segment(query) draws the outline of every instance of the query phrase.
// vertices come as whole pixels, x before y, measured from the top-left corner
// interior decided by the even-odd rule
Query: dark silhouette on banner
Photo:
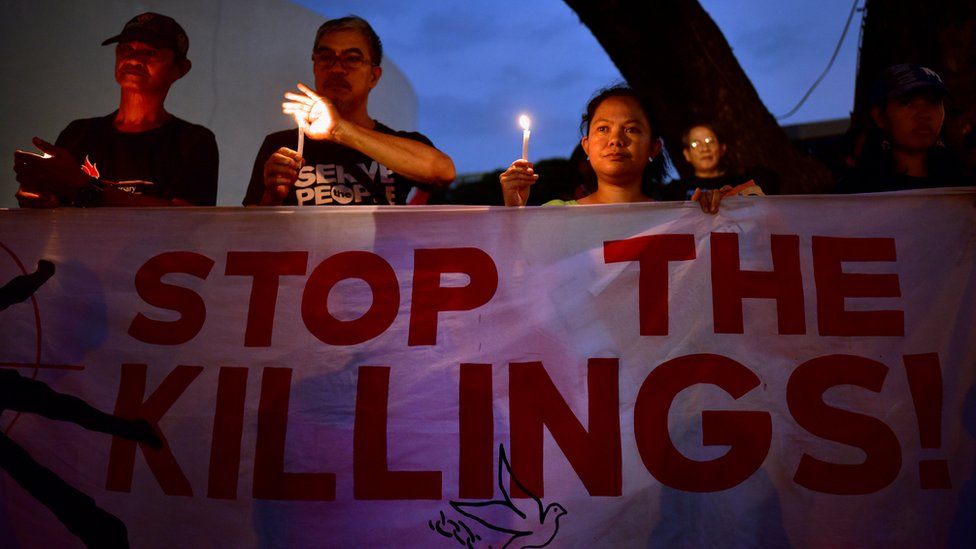
[[[127,529],[120,519],[98,507],[93,499],[70,485],[53,472],[35,461],[23,448],[3,433],[0,433],[0,467],[37,500],[51,510],[66,527],[89,547],[128,547]],[[147,444],[156,449],[162,447],[163,441],[147,421],[139,419],[125,419],[100,411],[77,397],[56,392],[43,382],[23,377],[15,371],[0,368],[0,412],[7,410],[39,414],[50,419],[73,422],[89,430],[106,433]],[[36,272],[16,277],[0,288],[0,311],[30,298],[55,272],[54,264],[46,260],[40,260]]]
[[[33,273],[17,276],[11,280],[0,289],[0,311],[7,309],[11,305],[25,301],[31,297],[47,280],[53,276],[55,268],[53,263],[43,259],[38,262],[37,270]]]

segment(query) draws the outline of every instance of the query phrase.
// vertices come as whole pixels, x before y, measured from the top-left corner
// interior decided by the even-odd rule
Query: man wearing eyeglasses
[[[451,158],[434,148],[429,139],[419,133],[396,131],[371,118],[368,112],[368,96],[381,77],[382,46],[379,38],[369,24],[360,17],[350,16],[328,21],[318,28],[312,56],[316,90],[298,85],[303,94],[285,94],[292,101],[282,105],[285,112],[295,114],[305,127],[306,137],[303,154],[297,153],[298,129],[276,132],[266,137],[257,155],[246,195],[243,201],[244,205],[326,205],[405,204],[411,187],[447,186],[454,179],[455,169]]]

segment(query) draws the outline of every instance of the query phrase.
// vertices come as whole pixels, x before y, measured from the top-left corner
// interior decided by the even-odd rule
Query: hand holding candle
[[[40,152],[17,150],[14,154],[14,171],[23,191],[38,195],[46,193],[69,197],[73,197],[89,184],[90,177],[79,166],[78,162],[70,151],[35,137],[31,142]]]
[[[534,173],[534,169],[532,163],[528,161],[528,142],[530,135],[530,118],[524,114],[519,117],[519,123],[523,129],[522,152],[521,158],[512,163],[499,177],[505,206],[523,206],[527,204],[531,186],[537,181],[538,175]]]
[[[530,120],[528,116],[523,114],[519,119],[519,123],[523,129],[522,150],[522,154],[521,159],[528,160],[528,146],[530,134]]]

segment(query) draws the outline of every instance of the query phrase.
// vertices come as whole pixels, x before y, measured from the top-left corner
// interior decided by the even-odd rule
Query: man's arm
[[[31,153],[15,152],[15,170],[20,187],[18,198],[27,194],[40,196],[47,195],[57,195],[64,202],[70,203],[80,197],[88,197],[92,205],[113,206],[162,206],[189,205],[189,202],[132,194],[113,188],[86,174],[78,167],[77,161],[66,148],[56,146],[34,137],[34,145],[49,156],[45,158]]]
[[[332,137],[333,141],[361,152],[395,172],[409,179],[437,186],[446,186],[454,180],[456,174],[454,164],[450,157],[430,145],[417,141],[368,129],[343,119],[337,124]]]
[[[102,197],[99,205],[111,207],[146,207],[189,206],[194,204],[178,199],[169,199],[143,195],[138,195],[123,191],[110,187],[106,187],[102,193]]]
[[[314,139],[325,139],[356,150],[375,160],[408,179],[437,186],[446,186],[455,179],[455,167],[450,157],[428,144],[406,138],[371,130],[343,118],[331,101],[300,83],[296,86],[304,95],[289,92],[284,95],[289,101],[282,104],[283,112],[305,120],[305,134]]]

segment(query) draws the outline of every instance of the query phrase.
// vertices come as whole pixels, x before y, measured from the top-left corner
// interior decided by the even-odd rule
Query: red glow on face
[[[99,178],[100,176],[99,172],[95,164],[90,161],[87,155],[86,155],[84,163],[81,168],[84,173],[90,177]]]

